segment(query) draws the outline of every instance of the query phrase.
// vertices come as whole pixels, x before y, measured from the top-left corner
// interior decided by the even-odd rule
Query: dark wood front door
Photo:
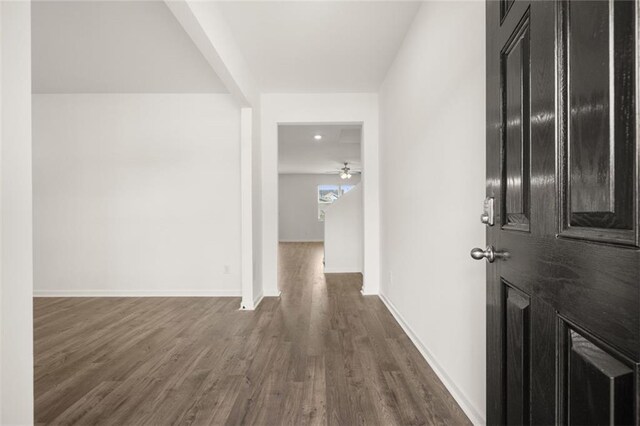
[[[503,255],[487,266],[487,421],[491,424],[640,424],[639,364],[640,358],[640,263],[638,205],[638,1],[536,1],[504,0],[487,2],[487,196],[495,199],[495,225],[487,227],[487,244]]]

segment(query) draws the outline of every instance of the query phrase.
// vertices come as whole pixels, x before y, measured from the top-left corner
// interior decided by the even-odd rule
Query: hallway
[[[36,298],[34,309],[35,337],[35,416],[38,424],[245,424],[250,425],[361,424],[468,424],[466,417],[377,296],[363,297],[360,293],[361,277],[354,274],[323,275],[322,270],[322,243],[287,243],[280,246],[282,298],[265,298],[254,313],[238,311],[238,298]]]

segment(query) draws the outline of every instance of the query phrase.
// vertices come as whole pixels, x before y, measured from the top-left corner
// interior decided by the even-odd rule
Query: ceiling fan
[[[341,179],[349,179],[352,177],[351,170],[348,166],[348,164],[346,161],[344,164],[344,167],[341,169],[340,174]]]
[[[355,171],[351,169],[348,162],[344,162],[344,167],[340,168],[338,171],[338,173],[341,179],[351,179],[352,176],[356,174],[361,174],[361,171]],[[331,173],[336,173],[334,172],[328,172]]]

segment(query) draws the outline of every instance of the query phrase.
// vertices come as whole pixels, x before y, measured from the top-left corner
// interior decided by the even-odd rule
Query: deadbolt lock
[[[493,197],[486,197],[483,203],[483,212],[481,215],[481,222],[488,226],[493,226],[495,222],[495,218],[494,199]]]

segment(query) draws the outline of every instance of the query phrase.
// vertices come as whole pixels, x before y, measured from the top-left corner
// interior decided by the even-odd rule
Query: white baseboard
[[[256,309],[263,299],[264,297],[262,293],[261,293],[255,297],[254,300],[254,309]]]
[[[281,293],[280,290],[276,290],[274,291],[268,291],[264,292],[263,297],[280,297]]]
[[[324,273],[362,273],[362,271],[357,270],[356,271],[357,267],[349,268],[351,267],[342,267],[334,268],[325,266],[324,269]]]
[[[240,310],[247,311],[251,311],[255,310],[261,301],[262,301],[263,297],[262,293],[259,293],[253,300],[248,303],[243,299],[241,302]]]
[[[474,425],[482,425],[486,424],[484,416],[469,400],[451,379],[434,357],[430,350],[420,340],[415,333],[389,299],[383,293],[379,293],[379,297],[411,340],[453,397]]]
[[[123,290],[34,290],[33,297],[241,297],[241,292],[238,290]]]

